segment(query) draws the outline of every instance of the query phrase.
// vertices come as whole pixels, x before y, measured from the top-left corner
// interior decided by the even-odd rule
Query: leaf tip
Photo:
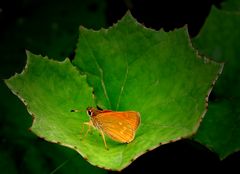
[[[129,16],[129,17],[133,18],[132,14],[130,10],[127,10],[126,14],[125,12],[125,16]]]
[[[123,21],[130,22],[137,22],[137,21],[133,16],[130,10],[127,10],[127,11],[123,17],[122,16],[122,20],[121,18],[120,21],[118,23],[122,21],[123,23]]]
[[[80,25],[79,28],[80,31],[86,30],[86,28],[84,26]]]
[[[27,57],[31,55],[32,54],[29,50],[25,49],[25,50]]]

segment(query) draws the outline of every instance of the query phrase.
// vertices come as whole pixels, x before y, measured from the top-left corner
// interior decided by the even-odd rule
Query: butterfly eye
[[[89,110],[87,110],[87,114],[90,116],[92,116],[92,112]]]

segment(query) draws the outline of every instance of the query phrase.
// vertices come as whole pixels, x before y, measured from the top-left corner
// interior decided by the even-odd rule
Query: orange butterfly
[[[123,111],[125,112],[106,110],[102,110],[96,109],[92,107],[88,107],[87,109],[87,113],[90,117],[90,121],[83,124],[89,125],[87,133],[90,129],[90,127],[94,127],[98,129],[100,132],[104,142],[105,148],[108,149],[105,138],[104,133],[108,136],[113,140],[122,143],[129,143],[134,139],[136,130],[139,126],[140,122],[140,116],[139,112],[131,111]]]

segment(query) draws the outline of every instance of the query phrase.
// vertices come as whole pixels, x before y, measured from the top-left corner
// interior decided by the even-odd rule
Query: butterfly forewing
[[[109,112],[101,113],[97,115],[92,118],[93,123],[96,127],[100,129],[107,135],[114,140],[123,143],[127,143],[131,142],[134,138],[136,130],[138,127],[140,123],[140,117],[138,112],[131,111],[128,111],[124,112]]]

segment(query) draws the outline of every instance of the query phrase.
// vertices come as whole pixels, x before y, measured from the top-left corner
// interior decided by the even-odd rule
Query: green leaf
[[[213,85],[222,69],[222,65],[204,58],[199,57],[191,46],[187,32],[185,28],[172,32],[156,31],[148,29],[137,23],[128,12],[124,18],[111,28],[94,31],[81,28],[78,46],[74,64],[87,75],[87,82],[93,87],[96,103],[104,109],[123,110],[134,110],[141,113],[141,124],[136,134],[135,140],[128,144],[121,144],[106,138],[109,150],[105,150],[102,138],[96,130],[84,137],[82,129],[83,122],[90,120],[85,112],[71,113],[70,109],[78,109],[83,111],[89,106],[95,106],[92,96],[92,90],[86,82],[86,77],[81,75],[70,63],[67,58],[64,62],[58,62],[28,53],[28,60],[25,70],[6,81],[9,87],[27,106],[28,110],[35,118],[31,130],[48,141],[57,143],[72,148],[78,152],[92,164],[106,169],[121,170],[142,154],[161,145],[190,136],[198,129],[200,122],[206,111],[207,99]]]
[[[240,63],[239,59],[240,55],[239,46],[240,31],[238,29],[240,26],[240,16],[236,14],[218,10],[213,8],[202,30],[197,38],[193,39],[194,46],[199,49],[201,53],[217,60],[226,62],[224,70],[222,75],[214,89],[216,100],[211,103],[209,110],[198,133],[195,137],[196,140],[206,145],[219,154],[220,158],[224,158],[230,154],[240,149],[240,140],[236,137],[240,137],[240,131],[236,128],[240,127],[239,113],[240,95],[240,80],[238,75],[240,72],[239,63]]]
[[[212,85],[215,81],[218,74],[221,72],[222,66],[205,58],[200,58],[192,48],[191,48],[186,30],[182,29],[167,33],[162,31],[156,31],[145,28],[136,22],[129,13],[124,18],[111,28],[98,31],[88,30],[84,28],[80,28],[80,34],[76,57],[73,62],[79,69],[87,74],[89,84],[93,86],[97,104],[105,109],[120,110],[134,110],[141,113],[141,125],[136,135],[136,139],[132,143],[125,145],[117,144],[109,140],[107,141],[110,147],[109,151],[105,150],[103,144],[98,146],[91,147],[91,151],[99,153],[91,153],[91,159],[95,164],[116,170],[119,170],[128,165],[134,159],[148,150],[155,148],[160,145],[186,137],[190,136],[197,130],[200,121],[206,111],[206,101]]]

